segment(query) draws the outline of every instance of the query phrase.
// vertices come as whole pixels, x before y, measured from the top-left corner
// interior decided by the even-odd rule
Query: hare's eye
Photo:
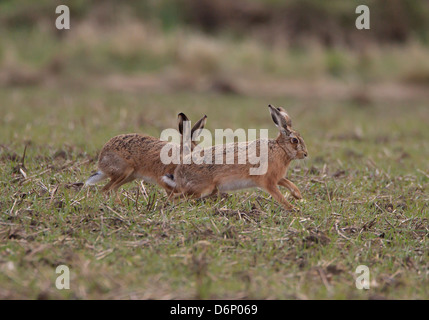
[[[294,144],[298,144],[298,139],[294,137],[294,138],[291,139],[292,143]]]

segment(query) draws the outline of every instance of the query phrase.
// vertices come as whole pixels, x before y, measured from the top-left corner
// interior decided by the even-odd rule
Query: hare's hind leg
[[[289,190],[294,198],[298,199],[302,199],[302,196],[300,191],[296,185],[289,180],[285,178],[282,178],[278,183],[278,185],[285,187]]]
[[[110,182],[103,187],[103,192],[110,193],[112,190],[116,195],[116,200],[114,200],[118,203],[121,203],[118,192],[117,193],[118,188],[124,184],[133,180],[134,180],[134,178],[132,174],[134,173],[134,169],[130,167],[127,167],[124,172],[118,176],[112,177]]]
[[[108,199],[111,193],[111,187],[117,180],[117,178],[115,177],[110,177],[110,181],[102,188],[102,192],[104,193],[106,201]]]
[[[118,189],[122,185],[131,181],[135,179],[134,178],[132,174],[134,173],[134,169],[130,167],[128,167],[122,175],[112,184],[111,189],[112,190],[115,192],[116,196],[116,203],[122,203],[119,196]]]
[[[184,195],[180,193],[176,193],[173,192],[169,193],[169,195],[167,199],[167,202],[171,202],[175,204],[178,203],[179,200],[183,197],[184,197]]]
[[[176,193],[173,191],[169,192],[167,191],[168,196],[167,198],[167,202],[171,202],[175,204],[179,202],[180,200],[180,199],[184,198],[185,200],[194,198],[194,196],[190,194],[184,193]]]
[[[207,188],[201,191],[196,191],[195,189],[191,190],[183,191],[179,193],[171,193],[168,199],[170,200],[172,199],[174,203],[177,199],[183,198],[191,200],[192,199],[201,199],[208,198],[212,197],[218,193],[218,189],[214,186],[214,187]]]
[[[202,198],[220,199],[229,197],[228,196],[228,193],[224,192],[223,193],[219,191],[220,190],[216,187],[215,187],[210,194],[208,194]]]
[[[102,192],[105,193],[109,193],[109,192],[111,189],[112,184],[118,179],[115,177],[110,177],[110,181],[102,188]]]
[[[128,168],[121,176],[111,187],[111,189],[116,190],[122,185],[132,181],[134,178],[132,174],[134,173],[134,170],[132,168]]]

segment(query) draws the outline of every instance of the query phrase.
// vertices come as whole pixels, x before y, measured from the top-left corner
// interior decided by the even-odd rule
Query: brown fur
[[[173,190],[170,186],[161,180],[162,176],[169,173],[173,173],[177,165],[173,164],[166,165],[161,162],[160,153],[162,149],[168,142],[149,136],[136,133],[119,135],[114,137],[105,144],[100,153],[98,161],[98,168],[100,172],[110,178],[110,181],[103,187],[102,191],[108,193],[112,191],[116,192],[119,187],[136,179],[142,179],[152,183],[156,183],[165,189],[167,193],[171,193]],[[191,130],[191,135],[195,131],[203,128],[206,122],[206,116],[202,117]],[[183,121],[188,121],[187,117],[180,112],[178,119],[179,133],[183,134]],[[195,142],[191,140],[191,150],[196,146]],[[180,150],[182,153],[182,148],[177,146]]]
[[[225,152],[228,145],[224,145],[220,150],[218,145],[211,148],[212,154],[212,164],[205,163],[199,164],[182,164],[177,167],[174,174],[174,182],[176,185],[176,190],[183,195],[197,197],[216,194],[220,191],[236,190],[249,187],[259,187],[270,193],[286,210],[290,210],[294,208],[283,196],[277,186],[280,185],[289,189],[294,197],[300,199],[302,198],[300,191],[292,182],[285,178],[286,173],[291,161],[295,159],[301,159],[307,156],[307,150],[304,141],[298,132],[294,131],[291,127],[291,120],[283,108],[275,108],[270,105],[270,111],[274,121],[280,130],[280,133],[277,138],[268,140],[268,167],[267,172],[263,175],[250,175],[249,170],[252,166],[257,168],[260,164],[252,165],[248,160],[246,164],[238,164],[238,154],[246,152],[251,144],[256,143],[257,154],[259,154],[261,140],[243,143],[234,143],[234,164],[215,164],[215,152]]]

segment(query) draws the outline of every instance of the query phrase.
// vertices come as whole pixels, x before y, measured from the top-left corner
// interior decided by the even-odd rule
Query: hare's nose
[[[308,155],[306,151],[304,154],[304,157],[308,157],[306,156]]]

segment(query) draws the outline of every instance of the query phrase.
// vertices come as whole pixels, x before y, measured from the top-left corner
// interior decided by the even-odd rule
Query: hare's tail
[[[97,172],[93,174],[86,180],[85,185],[86,186],[93,185],[107,178],[107,175],[100,171]]]
[[[174,180],[174,175],[172,174],[167,174],[162,177],[162,181],[166,183],[168,185],[173,188],[176,188],[176,182]]]

